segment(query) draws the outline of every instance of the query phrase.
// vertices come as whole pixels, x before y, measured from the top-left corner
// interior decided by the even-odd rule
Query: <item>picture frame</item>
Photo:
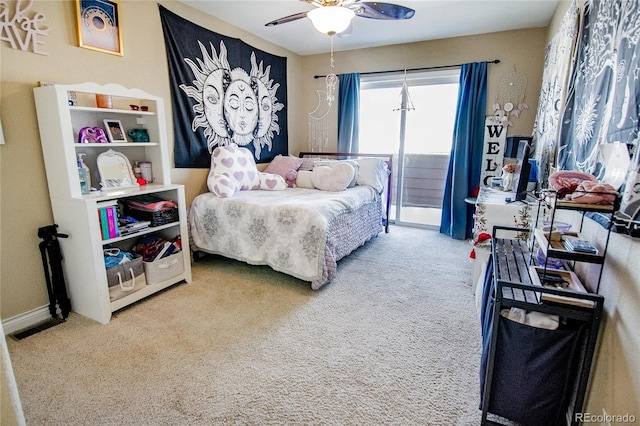
[[[110,143],[127,143],[126,135],[121,121],[113,119],[104,119],[103,121],[108,138]]]
[[[120,25],[120,18],[119,14],[120,10],[119,3],[113,0],[75,0],[76,6],[77,29],[78,43],[79,47],[116,55],[123,56],[123,46]]]

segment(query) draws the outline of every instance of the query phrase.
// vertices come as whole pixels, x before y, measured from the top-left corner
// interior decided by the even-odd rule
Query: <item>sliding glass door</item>
[[[407,224],[439,228],[443,195],[455,117],[459,70],[452,70],[411,74],[407,76],[408,94],[402,103],[404,75],[369,76],[363,75],[361,79],[360,152],[381,152],[394,154],[394,180],[391,221],[397,224]]]

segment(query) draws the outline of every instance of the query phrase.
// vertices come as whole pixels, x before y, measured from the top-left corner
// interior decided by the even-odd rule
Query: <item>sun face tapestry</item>
[[[640,38],[640,17],[639,0],[585,0],[583,28],[572,79],[570,83],[566,107],[562,122],[558,158],[559,170],[578,170],[600,176],[603,172],[598,160],[598,144],[617,142],[633,145],[638,144],[640,124],[640,49],[638,45]]]
[[[258,163],[268,162],[279,154],[288,155],[286,64],[286,57],[275,56],[254,48],[238,39],[223,36],[194,24],[159,6],[168,60],[172,97],[174,128],[174,150],[175,168],[210,168],[210,154],[215,147],[235,143],[252,151]]]

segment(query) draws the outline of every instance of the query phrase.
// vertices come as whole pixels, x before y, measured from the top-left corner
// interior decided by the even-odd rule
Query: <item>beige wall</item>
[[[487,115],[493,114],[491,106],[496,100],[500,79],[507,73],[514,69],[525,74],[528,82],[524,98],[530,109],[524,111],[519,118],[512,118],[514,126],[508,128],[508,135],[531,135],[537,106],[542,76],[546,35],[546,29],[530,29],[525,30],[501,32],[483,35],[429,41],[393,46],[338,52],[334,54],[335,64],[335,73],[365,72],[451,65],[472,62],[491,61],[498,58],[501,63],[488,65],[487,99]],[[322,90],[324,86],[324,79],[314,79],[313,75],[323,75],[330,72],[330,59],[329,54],[304,56],[302,73],[305,85],[310,85],[312,90],[306,90],[303,103],[306,111],[312,111],[317,105],[316,90]],[[330,113],[330,138],[331,150],[335,149],[337,130],[337,109],[333,108]],[[335,40],[335,47],[339,48],[340,38]]]

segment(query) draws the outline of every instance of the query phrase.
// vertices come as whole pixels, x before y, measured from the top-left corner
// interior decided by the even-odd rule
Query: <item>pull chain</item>
[[[331,45],[330,64],[331,72],[326,77],[327,99],[328,104],[330,107],[335,99],[335,88],[337,83],[337,79],[338,79],[336,75],[333,71],[334,67],[334,59],[333,55],[334,43],[333,34],[330,38],[331,40]]]

